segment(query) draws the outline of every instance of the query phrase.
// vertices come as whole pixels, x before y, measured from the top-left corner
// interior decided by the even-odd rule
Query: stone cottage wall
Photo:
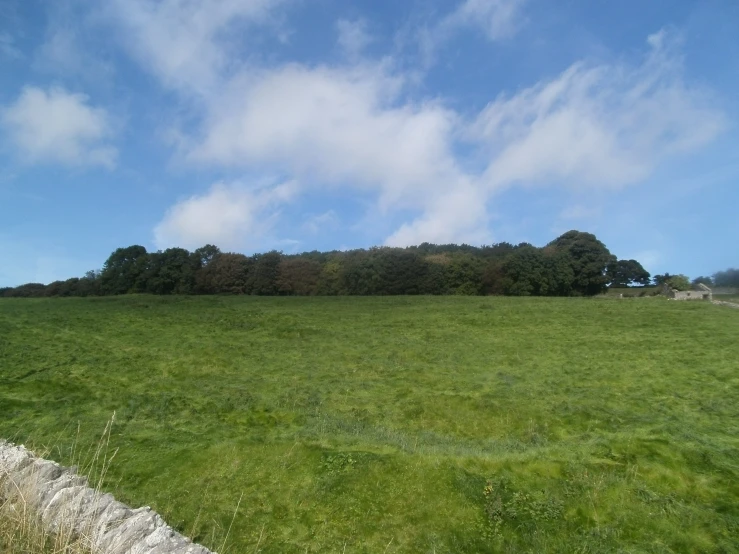
[[[663,286],[661,293],[665,296],[671,299],[684,301],[685,300],[703,300],[712,301],[712,290],[703,284],[699,284],[695,290],[685,291],[680,291],[673,289],[667,285]]]
[[[671,298],[678,300],[711,300],[711,294],[703,291],[675,291]]]

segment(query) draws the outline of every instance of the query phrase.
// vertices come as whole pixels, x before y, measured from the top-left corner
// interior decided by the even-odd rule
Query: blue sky
[[[639,259],[651,273],[709,274],[737,264],[739,225],[739,3],[733,1],[481,0],[392,1],[388,0],[0,0],[0,286],[68,278],[99,267],[116,247],[140,243],[152,251],[178,245],[190,249],[209,243],[246,254],[274,249],[291,252],[433,242],[529,242],[541,246],[571,228],[595,233],[618,257]]]

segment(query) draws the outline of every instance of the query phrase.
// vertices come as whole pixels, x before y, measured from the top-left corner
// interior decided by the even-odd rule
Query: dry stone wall
[[[133,509],[115,500],[112,495],[100,492],[88,486],[87,479],[77,474],[74,470],[37,457],[23,447],[0,441],[0,497],[22,494],[23,501],[40,516],[44,526],[51,532],[64,532],[87,537],[94,553],[107,554],[215,554],[178,533],[168,526],[159,515],[148,507]]]
[[[731,302],[714,300],[711,302],[715,305],[718,305],[735,308],[735,309],[739,309],[739,304]]]

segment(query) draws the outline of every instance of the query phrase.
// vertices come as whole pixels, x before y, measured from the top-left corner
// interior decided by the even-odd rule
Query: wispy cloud
[[[167,86],[186,94],[197,93],[202,119],[178,136],[177,144],[186,161],[222,169],[288,175],[305,187],[352,190],[375,196],[377,212],[400,211],[416,214],[386,237],[389,245],[424,241],[484,241],[489,237],[487,205],[498,191],[521,183],[567,185],[596,189],[620,187],[646,180],[663,160],[699,149],[715,138],[725,126],[725,117],[709,92],[685,80],[678,39],[667,29],[649,37],[642,62],[575,63],[556,77],[538,82],[513,94],[500,94],[476,115],[462,116],[441,97],[418,97],[416,83],[396,60],[373,61],[357,55],[367,43],[363,22],[339,22],[339,38],[350,60],[339,65],[285,63],[266,65],[243,56],[234,59],[232,34],[238,23],[242,32],[277,9],[284,0],[225,1],[215,5],[204,0],[114,1],[112,11],[127,36],[123,41],[130,54]],[[476,27],[490,40],[503,40],[516,32],[525,20],[522,0],[466,0],[437,22],[439,45],[452,33]],[[212,192],[185,207],[198,207],[225,194]],[[179,203],[176,214],[185,213]]]
[[[682,67],[669,33],[661,32],[648,38],[650,50],[642,64],[633,67],[625,64],[595,65],[576,63],[553,80],[539,83],[512,96],[501,96],[485,108],[468,131],[469,140],[482,144],[482,155],[493,160],[485,172],[485,179],[492,188],[518,183],[550,182],[595,187],[621,186],[645,179],[659,163],[670,156],[693,151],[713,140],[726,126],[725,118],[708,91],[687,84],[683,78]]]
[[[433,65],[436,60],[438,54],[449,41],[461,33],[473,31],[478,33],[488,40],[494,42],[501,41],[513,37],[525,23],[524,8],[528,0],[463,0],[454,10],[441,18],[416,30],[417,39],[424,65],[429,66]]]
[[[86,81],[98,83],[107,79],[115,73],[114,66],[93,54],[84,44],[77,33],[62,23],[55,23],[48,31],[45,40],[35,53],[33,67],[38,71],[62,76],[66,78],[74,76],[82,76]]]
[[[5,59],[15,60],[22,59],[23,55],[19,48],[15,45],[15,41],[12,35],[8,32],[0,31],[0,58],[4,57]]]
[[[308,217],[303,225],[303,229],[310,234],[317,234],[322,231],[335,229],[339,225],[340,221],[338,214],[333,210],[329,210],[320,214]]]
[[[166,86],[201,94],[211,94],[220,84],[221,73],[228,70],[233,60],[239,58],[234,52],[239,34],[245,31],[243,25],[263,22],[273,10],[289,0],[221,0],[217,2],[205,0],[112,0],[103,9],[106,15],[120,31],[121,40],[132,56]],[[237,23],[243,24],[237,31],[235,27]]]
[[[338,41],[338,45],[349,59],[355,59],[361,55],[364,50],[372,41],[372,37],[369,33],[367,27],[367,22],[364,20],[352,20],[342,19],[337,22]]]
[[[478,29],[490,40],[494,41],[509,38],[517,32],[523,23],[523,10],[526,0],[466,0],[459,5],[457,9],[442,20],[437,29],[443,33],[457,32],[466,28]]]

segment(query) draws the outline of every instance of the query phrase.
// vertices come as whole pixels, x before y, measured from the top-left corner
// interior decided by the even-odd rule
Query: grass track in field
[[[117,414],[111,442],[120,450],[110,474],[109,488],[132,505],[150,504],[181,530],[218,549],[242,493],[243,498],[230,535],[230,552],[393,552],[738,552],[739,545],[739,311],[703,303],[669,302],[662,299],[535,299],[487,297],[288,298],[135,296],[97,299],[3,300],[0,304],[0,436],[57,447],[57,458],[64,463],[72,443],[92,444],[114,410]]]

